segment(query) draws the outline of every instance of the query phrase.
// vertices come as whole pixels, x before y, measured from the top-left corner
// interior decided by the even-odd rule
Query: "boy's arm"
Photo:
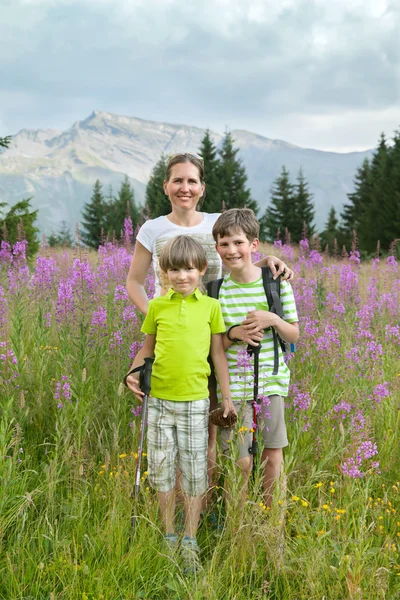
[[[129,371],[143,364],[145,357],[154,357],[154,350],[155,346],[156,336],[147,334],[145,338],[145,341],[143,346],[136,356]],[[127,385],[129,389],[133,392],[137,399],[141,402],[144,394],[139,386],[139,372],[129,375],[126,380]]]
[[[263,267],[265,266],[269,267],[273,275],[273,279],[276,279],[281,273],[282,277],[282,280],[292,281],[294,278],[294,271],[289,268],[284,261],[272,255],[267,255],[254,264],[259,267]]]
[[[299,337],[299,333],[298,322],[289,323],[274,313],[262,310],[249,311],[245,320],[243,321],[242,326],[252,338],[257,332],[263,331],[263,330],[272,326],[283,340],[289,343],[296,343]]]
[[[229,373],[227,360],[225,354],[222,337],[222,334],[211,334],[211,346],[210,353],[222,395],[222,407],[224,410],[223,416],[225,417],[230,413],[238,414],[232,402],[230,390]]]

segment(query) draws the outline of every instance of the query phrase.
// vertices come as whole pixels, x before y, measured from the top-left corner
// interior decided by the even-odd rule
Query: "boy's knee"
[[[262,462],[267,464],[271,467],[279,467],[283,462],[283,452],[281,448],[277,448],[269,449],[265,448],[263,452],[262,457]]]

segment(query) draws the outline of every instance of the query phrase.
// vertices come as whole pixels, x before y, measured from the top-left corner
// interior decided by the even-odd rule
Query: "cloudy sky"
[[[74,121],[84,119],[95,109],[153,120],[207,127],[220,132],[228,129],[247,129],[268,137],[281,139],[306,147],[346,151],[374,147],[381,130],[389,136],[400,126],[400,0],[208,0],[196,1],[186,0],[0,0],[0,135],[12,134],[23,128],[68,128]]]

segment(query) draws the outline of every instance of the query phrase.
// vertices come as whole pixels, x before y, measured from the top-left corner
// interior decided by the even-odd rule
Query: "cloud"
[[[5,17],[0,25],[0,121],[13,131],[26,126],[68,126],[67,119],[83,118],[94,108],[145,118],[213,127],[221,131],[225,126],[250,128],[255,123],[258,132],[268,136],[278,123],[282,124],[278,137],[306,145],[308,138],[316,139],[315,135],[296,134],[296,124],[311,122],[320,127],[319,147],[333,145],[335,137],[328,129],[332,118],[348,137],[347,145],[365,144],[350,125],[360,115],[375,115],[366,125],[377,122],[378,131],[371,131],[370,145],[376,142],[381,116],[386,125],[389,114],[393,116],[392,130],[400,121],[400,48],[397,40],[400,23],[400,8],[383,0],[338,0],[334,3],[318,0],[203,0],[201,5],[181,0],[3,0]],[[292,122],[290,130],[284,121]]]

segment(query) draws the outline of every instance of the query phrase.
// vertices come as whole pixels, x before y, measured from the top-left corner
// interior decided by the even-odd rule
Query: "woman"
[[[208,281],[221,277],[221,261],[215,249],[215,244],[212,234],[212,228],[219,215],[204,213],[197,210],[198,205],[205,192],[204,165],[201,157],[188,153],[182,153],[171,156],[168,161],[164,183],[164,191],[171,203],[171,213],[145,222],[137,235],[135,247],[127,279],[127,291],[132,301],[141,312],[146,316],[149,302],[144,285],[152,261],[156,277],[156,295],[160,295],[166,291],[158,263],[158,259],[161,249],[170,238],[179,235],[191,235],[200,242],[205,249],[208,265],[203,281],[206,287]],[[293,273],[284,262],[273,256],[267,256],[256,264],[260,266],[268,266],[274,274],[282,274],[283,279],[292,279]],[[209,464],[215,464],[216,440],[217,428],[210,424],[209,439]],[[210,410],[216,408],[215,390],[211,390],[210,399]]]
[[[162,278],[158,265],[158,258],[162,247],[170,238],[179,235],[191,235],[201,243],[207,252],[208,267],[203,280],[205,286],[211,280],[221,277],[221,261],[215,249],[215,243],[212,236],[212,228],[219,215],[218,213],[210,214],[198,211],[197,207],[205,192],[204,171],[203,160],[198,156],[188,153],[172,155],[168,161],[164,186],[164,191],[171,203],[171,214],[146,221],[142,226],[137,236],[135,247],[127,279],[127,291],[134,304],[143,314],[147,314],[148,300],[144,285],[152,261],[156,277],[156,287],[155,294],[160,295],[164,290]],[[292,279],[293,273],[284,262],[274,256],[268,256],[258,262],[258,266],[267,266],[278,275],[282,273],[283,279]]]

